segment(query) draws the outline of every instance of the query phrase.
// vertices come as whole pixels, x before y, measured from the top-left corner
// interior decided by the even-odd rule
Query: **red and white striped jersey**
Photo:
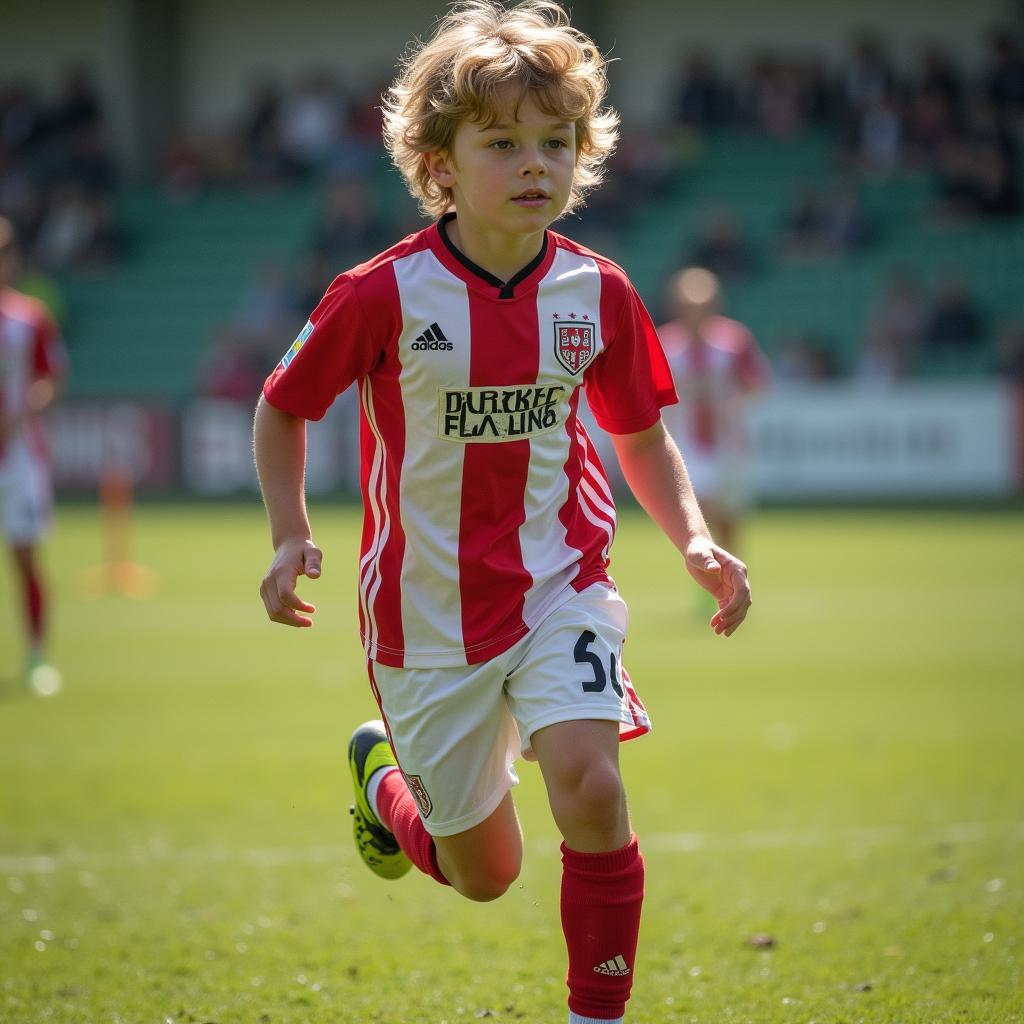
[[[702,324],[700,340],[695,340],[688,329],[677,321],[671,321],[657,330],[683,401],[667,420],[669,428],[685,456],[689,453],[721,454],[745,450],[746,444],[745,410],[749,396],[767,385],[771,373],[767,360],[750,330],[738,321],[722,316],[711,316]]]
[[[62,376],[66,371],[67,359],[56,323],[43,304],[36,299],[9,288],[0,288],[0,414],[23,411],[30,386],[41,378]],[[5,441],[0,435],[0,465],[5,458],[5,449],[21,441],[29,445],[35,454],[45,457],[48,453],[42,425],[37,417],[24,422],[18,435]]]
[[[623,271],[613,263],[550,231],[540,255],[506,284],[470,262],[451,243],[440,221],[336,279],[264,387],[265,399],[284,412],[319,420],[340,392],[357,381],[361,399],[361,485],[365,511],[359,568],[360,624],[367,657],[394,667],[443,667],[481,662],[504,652],[575,591],[605,580],[617,515],[605,473],[577,412],[581,384],[597,422],[613,434],[639,432],[657,423],[662,406],[676,400],[671,375],[651,320]]]

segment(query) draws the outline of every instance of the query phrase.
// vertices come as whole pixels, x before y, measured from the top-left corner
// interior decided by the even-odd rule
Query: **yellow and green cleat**
[[[353,835],[360,856],[374,873],[386,879],[399,879],[411,869],[411,862],[398,845],[396,838],[379,820],[370,806],[366,793],[368,783],[376,770],[389,766],[398,766],[382,721],[376,720],[364,723],[354,731],[348,746],[349,767],[352,775],[355,803],[349,808],[353,819]]]

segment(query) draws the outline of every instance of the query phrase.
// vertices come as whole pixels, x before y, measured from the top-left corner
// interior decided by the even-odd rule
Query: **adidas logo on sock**
[[[621,955],[617,955],[615,958],[604,962],[598,965],[593,968],[594,972],[604,975],[611,976],[624,976],[630,974],[630,969],[624,959]]]
[[[411,346],[412,350],[417,351],[429,350],[436,351],[440,350],[447,351],[453,350],[453,344],[447,340],[438,324],[434,322],[426,331],[416,337]]]

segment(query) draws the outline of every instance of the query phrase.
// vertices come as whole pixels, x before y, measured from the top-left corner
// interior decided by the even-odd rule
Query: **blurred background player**
[[[680,405],[666,411],[666,421],[685,458],[694,490],[713,536],[724,548],[735,550],[739,522],[752,501],[745,413],[749,397],[766,386],[770,379],[770,366],[747,326],[722,315],[723,300],[721,284],[715,275],[702,267],[690,267],[676,274],[669,283],[668,306],[672,319],[658,330],[680,397]]]
[[[47,661],[46,646],[49,605],[38,554],[38,544],[50,527],[52,508],[52,488],[48,447],[40,415],[56,400],[66,375],[67,361],[57,325],[42,303],[14,289],[19,270],[16,231],[8,220],[0,217],[0,516],[15,568],[15,578],[24,617],[26,644],[25,679],[34,692],[48,697],[60,690],[60,674]]]

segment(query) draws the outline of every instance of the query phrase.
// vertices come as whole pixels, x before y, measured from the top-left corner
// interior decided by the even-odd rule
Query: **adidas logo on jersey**
[[[630,974],[630,969],[621,955],[617,955],[615,958],[604,962],[594,967],[593,971],[600,974],[610,976],[624,976]]]
[[[453,351],[453,344],[447,340],[438,324],[434,322],[426,331],[416,337],[410,348],[415,351]]]

